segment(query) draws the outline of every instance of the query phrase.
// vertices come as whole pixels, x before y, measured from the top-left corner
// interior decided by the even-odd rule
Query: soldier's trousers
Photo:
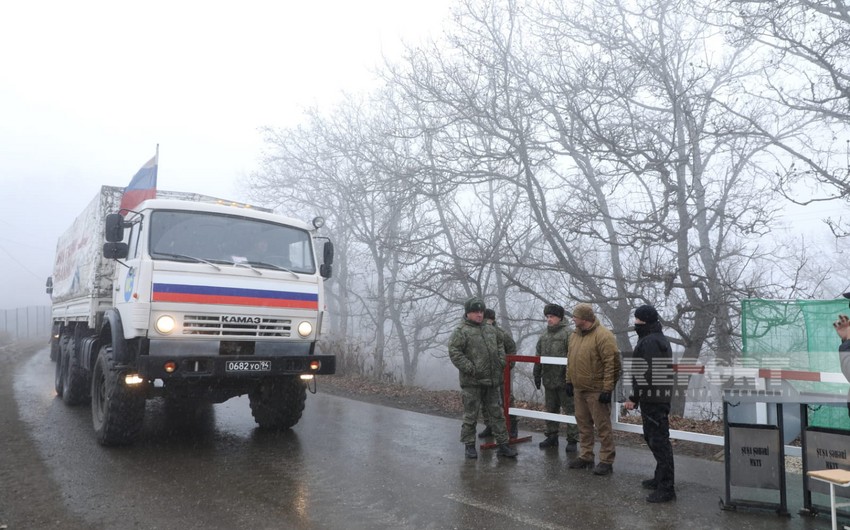
[[[613,464],[616,455],[611,418],[611,405],[600,403],[598,399],[601,392],[576,389],[574,394],[575,404],[575,414],[580,434],[580,447],[579,458],[588,461],[594,461],[594,426],[598,433],[600,441],[600,448],[599,459],[600,463]]]
[[[504,384],[499,385],[500,406],[504,410]],[[513,394],[511,394],[509,402],[509,407],[515,407],[515,398]],[[515,425],[518,419],[516,415],[510,415],[511,426]],[[482,415],[485,425],[487,425],[486,409],[482,406]]]
[[[500,444],[508,443],[509,439],[505,424],[505,420],[500,401],[499,385],[487,386],[472,385],[461,387],[463,407],[463,419],[460,441],[466,445],[474,444],[476,440],[476,426],[478,415],[481,410],[486,425],[491,429],[496,442]]]
[[[565,387],[560,387],[552,389],[545,388],[544,396],[546,412],[560,414],[575,415],[575,407],[574,398],[567,396]],[[566,423],[566,438],[568,442],[577,442],[579,438],[579,431],[576,424]],[[546,437],[554,436],[558,436],[560,428],[560,422],[554,421],[546,421],[544,433]]]
[[[674,461],[669,432],[669,420],[670,404],[664,403],[640,402],[640,408],[642,419],[644,437],[656,461],[656,467],[654,475],[654,479],[658,486],[659,491],[674,492]]]

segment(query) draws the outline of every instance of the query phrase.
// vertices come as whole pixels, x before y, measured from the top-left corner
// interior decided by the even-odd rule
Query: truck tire
[[[283,430],[288,429],[297,424],[305,407],[306,395],[306,387],[296,376],[292,376],[263,382],[253,391],[249,393],[250,406],[254,419],[261,429],[276,430]]]
[[[66,343],[60,354],[62,361],[62,385],[63,391],[62,398],[66,405],[71,406],[79,405],[85,402],[89,399],[89,386],[86,372],[81,365],[79,358],[75,354],[76,344],[73,340]]]
[[[64,382],[62,360],[62,354],[58,354],[56,359],[55,366],[54,388],[57,396],[61,398],[63,396],[64,386],[63,388]]]
[[[60,350],[58,340],[51,335],[50,346],[50,360],[53,362],[57,362],[59,357],[59,352]]]
[[[98,443],[105,446],[126,445],[132,443],[141,430],[145,405],[145,398],[141,388],[130,388],[123,383],[123,374],[116,369],[112,354],[112,346],[107,344],[100,348],[92,375],[91,398],[93,424]]]

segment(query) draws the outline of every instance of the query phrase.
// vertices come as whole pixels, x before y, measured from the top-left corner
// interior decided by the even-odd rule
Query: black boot
[[[613,472],[613,468],[612,464],[599,462],[593,470],[593,474],[596,475],[603,476],[611,474]]]
[[[504,443],[505,444],[499,444],[497,452],[497,456],[502,456],[514,458],[518,455],[517,451],[508,444]]]
[[[512,438],[518,438],[518,422],[515,418],[514,420],[511,420],[511,426],[509,436]]]
[[[478,457],[477,451],[475,445],[473,444],[467,444],[465,448],[465,455],[467,459],[477,459]]]
[[[558,436],[557,435],[552,435],[548,436],[545,440],[539,443],[539,448],[557,447],[559,444]]]
[[[642,481],[641,484],[644,489],[655,490],[659,489],[658,488],[658,483],[654,478],[652,479],[647,479]]]
[[[661,503],[668,502],[676,500],[676,495],[674,491],[668,491],[656,490],[651,493],[646,499],[647,502],[654,503]]]
[[[478,434],[478,438],[484,438],[491,437],[493,436],[491,428],[488,425],[482,432]]]
[[[568,467],[570,469],[588,469],[594,467],[594,460],[585,460],[581,458],[577,458],[569,462]]]

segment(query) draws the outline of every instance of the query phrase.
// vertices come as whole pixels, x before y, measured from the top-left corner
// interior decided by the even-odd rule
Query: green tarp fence
[[[750,299],[742,301],[742,340],[744,364],[749,366],[774,369],[840,373],[838,350],[840,340],[832,325],[840,313],[850,315],[847,298],[832,300],[774,300]],[[850,430],[850,419],[846,405],[836,406],[810,406],[809,425],[813,427],[824,427]],[[846,394],[850,385],[843,383],[830,383],[789,380],[790,384],[798,391],[808,393]]]

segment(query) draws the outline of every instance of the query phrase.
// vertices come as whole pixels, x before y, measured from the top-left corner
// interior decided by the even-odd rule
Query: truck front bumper
[[[285,375],[298,375],[307,374],[326,375],[335,373],[335,356],[315,355],[308,357],[269,358],[252,356],[248,357],[218,357],[214,358],[198,357],[185,358],[177,357],[166,358],[160,357],[140,357],[139,362],[139,374],[146,379],[160,379],[164,380],[208,377],[222,379],[252,379]],[[317,369],[311,369],[311,363],[319,363]]]
[[[245,342],[181,340],[177,341],[150,340],[146,353],[138,356],[138,371],[145,378],[162,380],[205,377],[231,379],[252,379],[285,375],[298,375],[307,374],[326,375],[335,373],[335,355],[313,355],[314,343],[300,342]]]

